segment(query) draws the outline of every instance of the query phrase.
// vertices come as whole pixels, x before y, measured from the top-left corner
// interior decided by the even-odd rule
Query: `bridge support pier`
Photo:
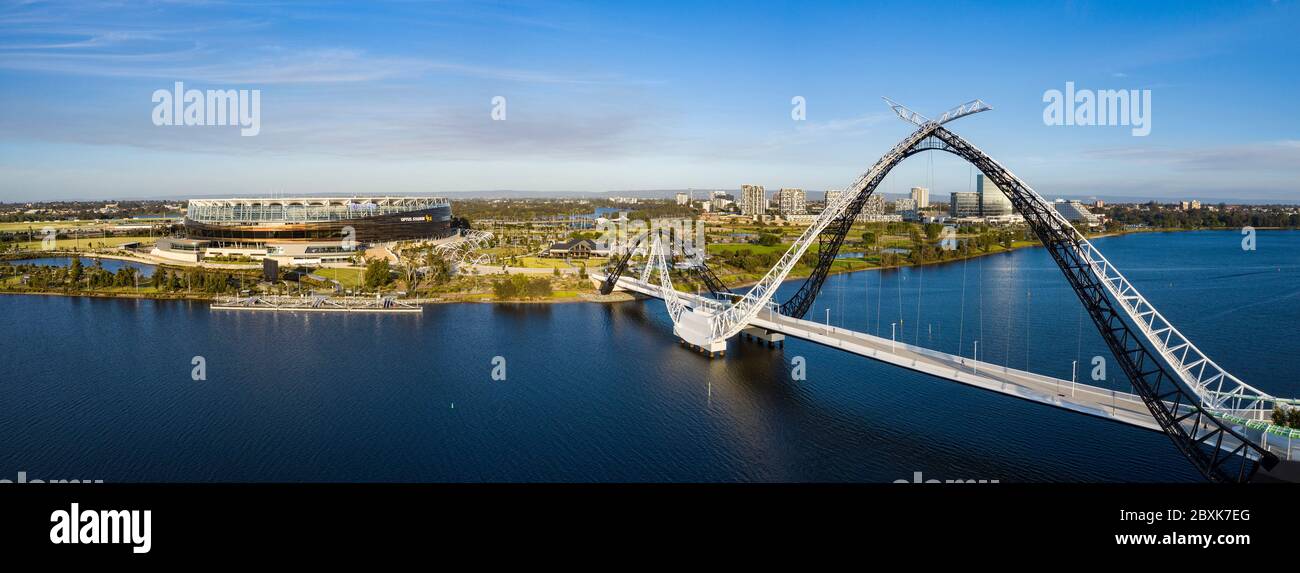
[[[746,337],[751,340],[755,340],[761,343],[765,342],[768,348],[784,347],[785,334],[753,326],[747,326],[741,332],[742,339]]]
[[[679,344],[685,347],[688,347],[701,353],[706,354],[711,358],[725,356],[726,345],[726,341],[719,341],[711,343],[705,346],[696,345],[684,339],[679,339]]]

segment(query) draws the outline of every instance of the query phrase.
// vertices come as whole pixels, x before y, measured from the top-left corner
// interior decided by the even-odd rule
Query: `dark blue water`
[[[150,277],[155,269],[155,265],[114,259],[95,259],[83,257],[81,261],[84,267],[93,267],[97,260],[104,269],[110,272],[115,272],[122,268],[136,268],[140,277]],[[8,261],[8,264],[19,265],[37,265],[66,267],[71,264],[72,257],[44,257],[32,259],[23,259]]]
[[[204,303],[0,295],[0,477],[14,479],[20,470],[36,477],[144,481],[890,481],[921,471],[926,478],[1016,481],[1193,481],[1199,478],[1165,436],[957,385],[800,341],[777,351],[732,341],[725,359],[710,360],[678,346],[661,302],[500,306],[475,304],[429,306],[422,316],[210,312]],[[1028,249],[962,263],[832,277],[808,318],[852,327],[889,335],[889,324],[903,319],[900,337],[952,352],[980,340],[981,358],[1069,378],[1070,363],[1105,351],[1044,249]],[[1298,232],[1261,232],[1257,251],[1243,252],[1235,232],[1136,235],[1099,240],[1098,245],[1195,342],[1238,376],[1276,394],[1300,395],[1300,352],[1294,334],[1300,314],[1300,238]],[[808,380],[792,382],[789,369],[795,356],[806,358]],[[206,358],[207,381],[191,381],[192,357]],[[491,379],[494,356],[506,358],[506,381]]]

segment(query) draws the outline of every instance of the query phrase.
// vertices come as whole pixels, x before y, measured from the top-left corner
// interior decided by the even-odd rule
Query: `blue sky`
[[[0,17],[0,201],[280,193],[426,193],[491,190],[582,191],[737,187],[743,183],[823,189],[845,186],[909,130],[879,99],[884,95],[931,115],[978,97],[996,108],[951,125],[1047,196],[1300,201],[1300,124],[1296,114],[1300,11],[1295,2],[834,3],[568,2],[260,2],[198,0],[142,2],[2,2]],[[258,89],[262,91],[261,134],[244,138],[232,127],[158,127],[151,122],[152,93],[177,81],[198,89]],[[1151,135],[1133,138],[1128,127],[1045,126],[1043,94],[1070,81],[1086,89],[1151,89]],[[887,193],[925,184],[938,196],[971,188],[972,170],[946,153],[912,158],[889,176]],[[506,97],[507,121],[490,119],[492,97]],[[794,95],[807,100],[807,120],[790,119]]]

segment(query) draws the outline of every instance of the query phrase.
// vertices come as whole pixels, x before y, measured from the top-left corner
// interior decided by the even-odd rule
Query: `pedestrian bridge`
[[[1261,469],[1268,478],[1300,482],[1300,460],[1294,451],[1299,432],[1273,425],[1268,419],[1274,408],[1300,408],[1297,400],[1277,398],[1237,378],[1213,361],[1167,320],[1091,242],[1027,183],[968,141],[943,126],[950,121],[992,109],[980,100],[965,103],[932,120],[886,99],[900,118],[916,127],[825,208],[762,278],[742,294],[732,293],[711,272],[697,250],[693,266],[713,297],[679,292],[673,285],[673,258],[692,254],[666,244],[672,230],[654,229],[612,249],[623,254],[608,271],[593,276],[605,294],[616,288],[662,299],[680,341],[711,356],[725,352],[727,341],[739,334],[772,340],[778,336],[793,336],[948,380],[1076,412],[1164,432],[1179,450],[1210,482],[1250,482]],[[926,151],[945,151],[967,160],[1002,192],[1051,255],[1136,393],[1121,393],[977,361],[978,355],[967,358],[804,320],[858,214],[889,172],[903,160]],[[778,304],[773,296],[815,243],[813,271],[789,300]],[[622,276],[642,241],[650,244],[638,279]]]
[[[751,328],[742,331],[740,336],[771,344],[787,336],[800,339],[961,384],[1080,414],[1088,415],[1158,432],[1163,430],[1139,395],[1010,368],[830,325],[782,315],[776,305],[770,305],[750,321]],[[1237,417],[1235,430],[1284,460],[1300,460],[1300,430],[1285,431],[1278,427]],[[619,277],[616,289],[659,299],[664,298],[661,286],[629,277]],[[716,309],[721,306],[718,300],[704,296],[678,292],[677,296],[688,309]],[[1223,441],[1219,449],[1231,451],[1241,446],[1240,440],[1232,439]],[[592,281],[603,282],[608,275],[592,273]],[[1198,432],[1209,430],[1203,423]]]

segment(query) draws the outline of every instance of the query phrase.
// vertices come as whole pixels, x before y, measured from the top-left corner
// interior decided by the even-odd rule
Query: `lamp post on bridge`
[[[825,309],[826,311],[826,332],[828,336],[829,334],[829,329],[830,311],[829,307]]]
[[[1071,393],[1072,399],[1075,395],[1075,390],[1077,375],[1077,365],[1078,361],[1074,360],[1072,363],[1072,378]]]
[[[973,373],[978,373],[978,340],[974,341],[973,360],[972,365],[973,369]]]
[[[895,349],[895,338],[896,328],[897,322],[891,322],[891,353],[894,353]]]

